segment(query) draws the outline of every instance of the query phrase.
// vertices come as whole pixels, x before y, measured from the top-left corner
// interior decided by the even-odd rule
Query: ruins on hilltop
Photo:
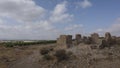
[[[119,43],[120,39],[120,37],[112,36],[111,35],[109,32],[106,32],[105,35],[105,37],[101,37],[103,38],[99,37],[99,34],[98,33],[94,33],[90,35],[92,36],[83,36],[83,38],[81,34],[77,34],[76,33],[75,38],[73,41],[72,36],[73,35],[60,35],[59,39],[58,37],[57,40],[57,45],[61,46],[65,46],[66,48],[70,48],[70,47],[78,45],[82,43],[89,44],[97,44],[100,48],[109,47],[115,44]]]

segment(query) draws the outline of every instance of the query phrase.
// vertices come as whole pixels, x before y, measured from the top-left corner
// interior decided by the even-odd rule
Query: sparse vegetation
[[[66,50],[62,49],[56,50],[53,54],[53,51],[52,53],[53,49],[51,51],[51,48],[49,47],[45,48],[43,48],[40,50],[40,54],[44,57],[42,58],[46,60],[51,60],[56,59],[59,63],[59,61],[68,60],[73,53],[70,51],[67,52]]]
[[[44,56],[43,54],[43,59],[48,60],[53,60],[55,58],[53,56],[49,54],[45,54]]]
[[[91,45],[90,48],[93,49],[97,49],[97,46],[95,45]]]
[[[43,44],[49,44],[56,43],[56,40],[50,40],[46,41],[40,41],[28,42],[19,41],[15,42],[4,42],[0,44],[3,45],[7,47],[22,46],[34,45]]]
[[[51,51],[47,48],[42,48],[40,51],[41,56],[42,55],[45,55],[49,53]]]
[[[62,50],[57,50],[54,55],[54,57],[55,55],[58,61],[67,60],[69,57],[67,53],[64,49],[60,49]]]
[[[11,42],[6,43],[2,44],[6,47],[13,47],[15,45]]]
[[[53,40],[47,41],[34,41],[30,42],[22,41],[16,41],[0,43],[1,46],[0,51],[0,60],[4,62],[1,63],[5,63],[7,66],[7,63],[11,64],[15,64],[11,68],[15,67],[16,68],[23,66],[28,66],[28,68],[34,68],[34,66],[39,66],[38,67],[38,68],[42,67],[47,68],[64,68],[65,65],[68,68],[86,68],[90,66],[101,65],[107,62],[111,62],[110,63],[114,62],[119,63],[119,54],[120,52],[117,44],[113,44],[111,48],[109,48],[110,46],[108,45],[109,41],[108,40],[108,43],[105,39],[101,39],[97,38],[97,41],[96,41],[96,37],[94,37],[93,41],[91,37],[85,37],[84,39],[80,39],[81,43],[76,45],[78,46],[73,45],[73,43],[72,38],[63,38],[60,40],[66,40],[64,41],[56,40],[61,44],[60,45],[52,44],[50,43],[55,43],[57,42]],[[65,47],[69,45],[71,45],[71,47],[69,48]],[[65,42],[63,46],[61,43]],[[92,43],[94,42],[99,42],[100,43]],[[114,43],[114,39],[113,41],[110,41]],[[101,67],[99,68],[103,68],[105,67]],[[75,38],[74,42],[76,40]],[[4,47],[5,45],[7,47]],[[33,46],[28,46],[31,45]],[[18,60],[19,62],[16,61]],[[13,62],[15,61],[16,63]],[[2,46],[3,44],[4,46]],[[31,66],[32,64],[33,66]],[[91,68],[93,68],[92,66]],[[95,68],[97,68],[96,66]],[[108,66],[107,68],[109,68]],[[43,45],[40,45],[41,44]],[[31,63],[28,63],[29,62]],[[19,64],[20,63],[22,64]],[[102,64],[99,64],[100,63]],[[25,64],[27,65],[24,65]]]

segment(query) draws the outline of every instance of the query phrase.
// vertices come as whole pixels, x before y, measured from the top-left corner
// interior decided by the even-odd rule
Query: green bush
[[[1,43],[1,45],[3,45],[7,47],[20,46],[25,46],[32,45],[43,44],[47,44],[56,43],[56,40],[48,40],[44,41],[40,41],[30,42],[16,41],[6,42]]]
[[[13,47],[15,45],[13,43],[9,42],[8,43],[4,43],[5,46],[8,47]]]
[[[3,45],[7,47],[22,46],[34,45],[41,44],[47,44],[56,43],[56,40],[47,40],[45,41],[36,41],[30,42],[18,41],[5,42],[1,43],[1,45]]]

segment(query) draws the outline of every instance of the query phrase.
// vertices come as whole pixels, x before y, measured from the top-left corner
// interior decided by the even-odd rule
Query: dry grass
[[[0,46],[0,68],[7,68],[7,67],[10,63],[15,61],[21,58],[21,57],[25,57],[24,56],[32,54],[32,50],[31,50],[27,47],[19,47],[11,48],[7,48],[3,46]],[[28,49],[27,50],[27,48],[28,48]]]
[[[16,64],[20,62],[15,63],[13,68],[19,68],[16,66],[21,66],[21,68],[51,68],[49,67],[54,68],[111,68],[108,66],[112,66],[111,67],[115,65],[117,65],[113,68],[119,68],[120,64],[120,46],[116,45],[113,47],[109,49],[110,48],[100,49],[96,49],[98,48],[92,49],[91,49],[90,45],[85,44],[81,44],[77,46],[75,46],[71,48],[65,48],[60,46],[56,46],[56,44],[52,45],[42,45],[25,47],[21,47],[7,48],[1,46],[0,49],[0,59],[1,57],[0,61],[3,61],[1,62],[0,63],[0,68],[8,68],[7,66],[13,62],[17,60],[20,61],[24,61],[23,64],[19,65],[20,64]],[[55,53],[60,55],[58,57],[62,56],[66,56],[67,54],[67,57],[70,57],[69,60],[64,60],[60,62],[57,62],[57,60],[56,56],[54,56]],[[40,54],[40,50],[44,48],[46,48],[51,51],[50,52],[44,56],[47,60],[43,60],[43,55]],[[63,49],[66,51],[61,51],[59,52],[63,52],[59,54],[57,51]],[[25,57],[28,57],[26,58],[24,59],[26,60],[22,60],[20,59]],[[51,49],[52,48],[54,49]],[[36,52],[33,52],[34,51]],[[25,67],[26,66],[28,67]]]

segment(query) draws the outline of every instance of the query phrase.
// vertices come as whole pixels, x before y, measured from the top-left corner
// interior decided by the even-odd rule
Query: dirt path
[[[37,50],[34,50],[32,55],[28,56],[26,56],[26,57],[19,60],[13,63],[11,63],[13,64],[8,67],[10,68],[39,68],[39,64],[36,62],[39,61],[39,49],[35,49]]]

